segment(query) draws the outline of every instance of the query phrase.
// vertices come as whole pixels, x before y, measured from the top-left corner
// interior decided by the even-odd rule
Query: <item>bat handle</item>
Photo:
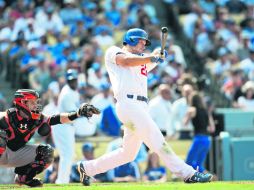
[[[160,53],[162,56],[164,53],[164,49],[161,48]]]

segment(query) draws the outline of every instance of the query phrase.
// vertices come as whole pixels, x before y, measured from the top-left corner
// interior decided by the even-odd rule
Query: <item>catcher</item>
[[[51,116],[47,116],[41,113],[42,108],[39,95],[35,90],[25,89],[20,89],[15,92],[13,103],[14,107],[4,112],[0,112],[0,166],[7,167],[15,167],[14,173],[16,173],[14,181],[20,185],[27,185],[31,187],[39,187],[43,185],[42,181],[34,177],[48,167],[53,162],[53,148],[49,145],[27,145],[27,143],[32,137],[37,130],[40,136],[46,136],[50,134],[51,130],[51,125],[66,123],[70,122],[81,116],[90,117],[94,114],[98,114],[101,112],[92,105],[83,103],[77,111],[68,113],[62,113]]]

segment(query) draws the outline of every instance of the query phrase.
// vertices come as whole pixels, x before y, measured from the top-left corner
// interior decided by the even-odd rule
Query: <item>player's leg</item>
[[[117,149],[102,156],[94,160],[90,161],[84,161],[83,164],[87,175],[89,176],[93,176],[97,174],[102,173],[109,170],[134,160],[139,150],[142,143],[138,136],[130,129],[126,127],[124,129],[124,134],[122,147]]]
[[[42,182],[34,177],[45,169],[52,163],[53,159],[53,148],[49,145],[26,145],[26,146],[14,152],[7,148],[6,155],[8,159],[7,158],[6,166],[11,167],[15,167],[15,173],[17,174],[15,177],[15,182],[19,184],[24,184],[32,187],[41,186],[42,186]]]
[[[64,184],[69,183],[71,170],[72,162],[74,157],[75,151],[75,127],[71,125],[67,124],[68,125],[57,125],[52,128],[52,130],[53,140],[57,150],[58,150],[60,159],[59,164],[58,172],[58,176],[56,182],[58,184]]]
[[[151,118],[147,110],[148,109],[146,104],[139,105],[134,107],[128,111],[127,110],[129,119],[135,126],[136,131],[139,136],[150,149],[157,153],[164,162],[171,172],[178,176],[183,178],[187,183],[196,182],[209,182],[213,176],[210,174],[204,174],[197,172],[190,166],[177,156],[169,145],[165,140],[159,129],[159,128]]]
[[[177,156],[165,140],[159,129],[159,128],[151,118],[148,112],[147,104],[142,102],[134,101],[129,101],[118,107],[117,106],[118,115],[120,119],[130,122],[135,126],[134,128],[139,137],[149,148],[158,154],[165,163],[167,167],[171,170],[172,173],[183,178],[187,178],[191,176],[195,173],[195,170],[184,162],[184,161]]]

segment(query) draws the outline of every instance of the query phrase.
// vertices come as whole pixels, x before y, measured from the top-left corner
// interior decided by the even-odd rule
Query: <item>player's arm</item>
[[[118,53],[116,56],[116,64],[118,65],[130,67],[135,66],[144,65],[152,62],[154,58],[155,57],[151,55],[147,56],[130,55],[129,55],[122,53]]]
[[[141,56],[132,54],[126,54],[122,52],[117,53],[116,56],[116,64],[118,65],[130,67],[136,66],[143,65],[151,63],[158,63],[164,60],[160,56],[160,52],[158,50],[154,50],[150,55]]]
[[[50,125],[54,125],[66,123],[69,123],[78,118],[83,116],[84,117],[90,118],[94,114],[100,114],[100,110],[95,107],[92,105],[85,103],[83,103],[77,111],[75,111],[67,113],[62,113],[54,115],[50,117],[49,118],[49,123]]]

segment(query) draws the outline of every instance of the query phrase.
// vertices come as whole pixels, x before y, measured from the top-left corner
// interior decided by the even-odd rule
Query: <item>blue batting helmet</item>
[[[147,32],[139,28],[131,28],[133,29],[129,29],[125,34],[123,38],[123,45],[127,45],[127,44],[131,46],[136,46],[138,44],[139,40],[139,39],[143,39],[146,40],[146,44],[144,45],[148,46],[152,44],[151,43],[149,39],[148,40],[148,36]]]
[[[78,74],[77,70],[73,69],[68,69],[66,73],[66,79],[69,80],[73,80],[78,78]]]

